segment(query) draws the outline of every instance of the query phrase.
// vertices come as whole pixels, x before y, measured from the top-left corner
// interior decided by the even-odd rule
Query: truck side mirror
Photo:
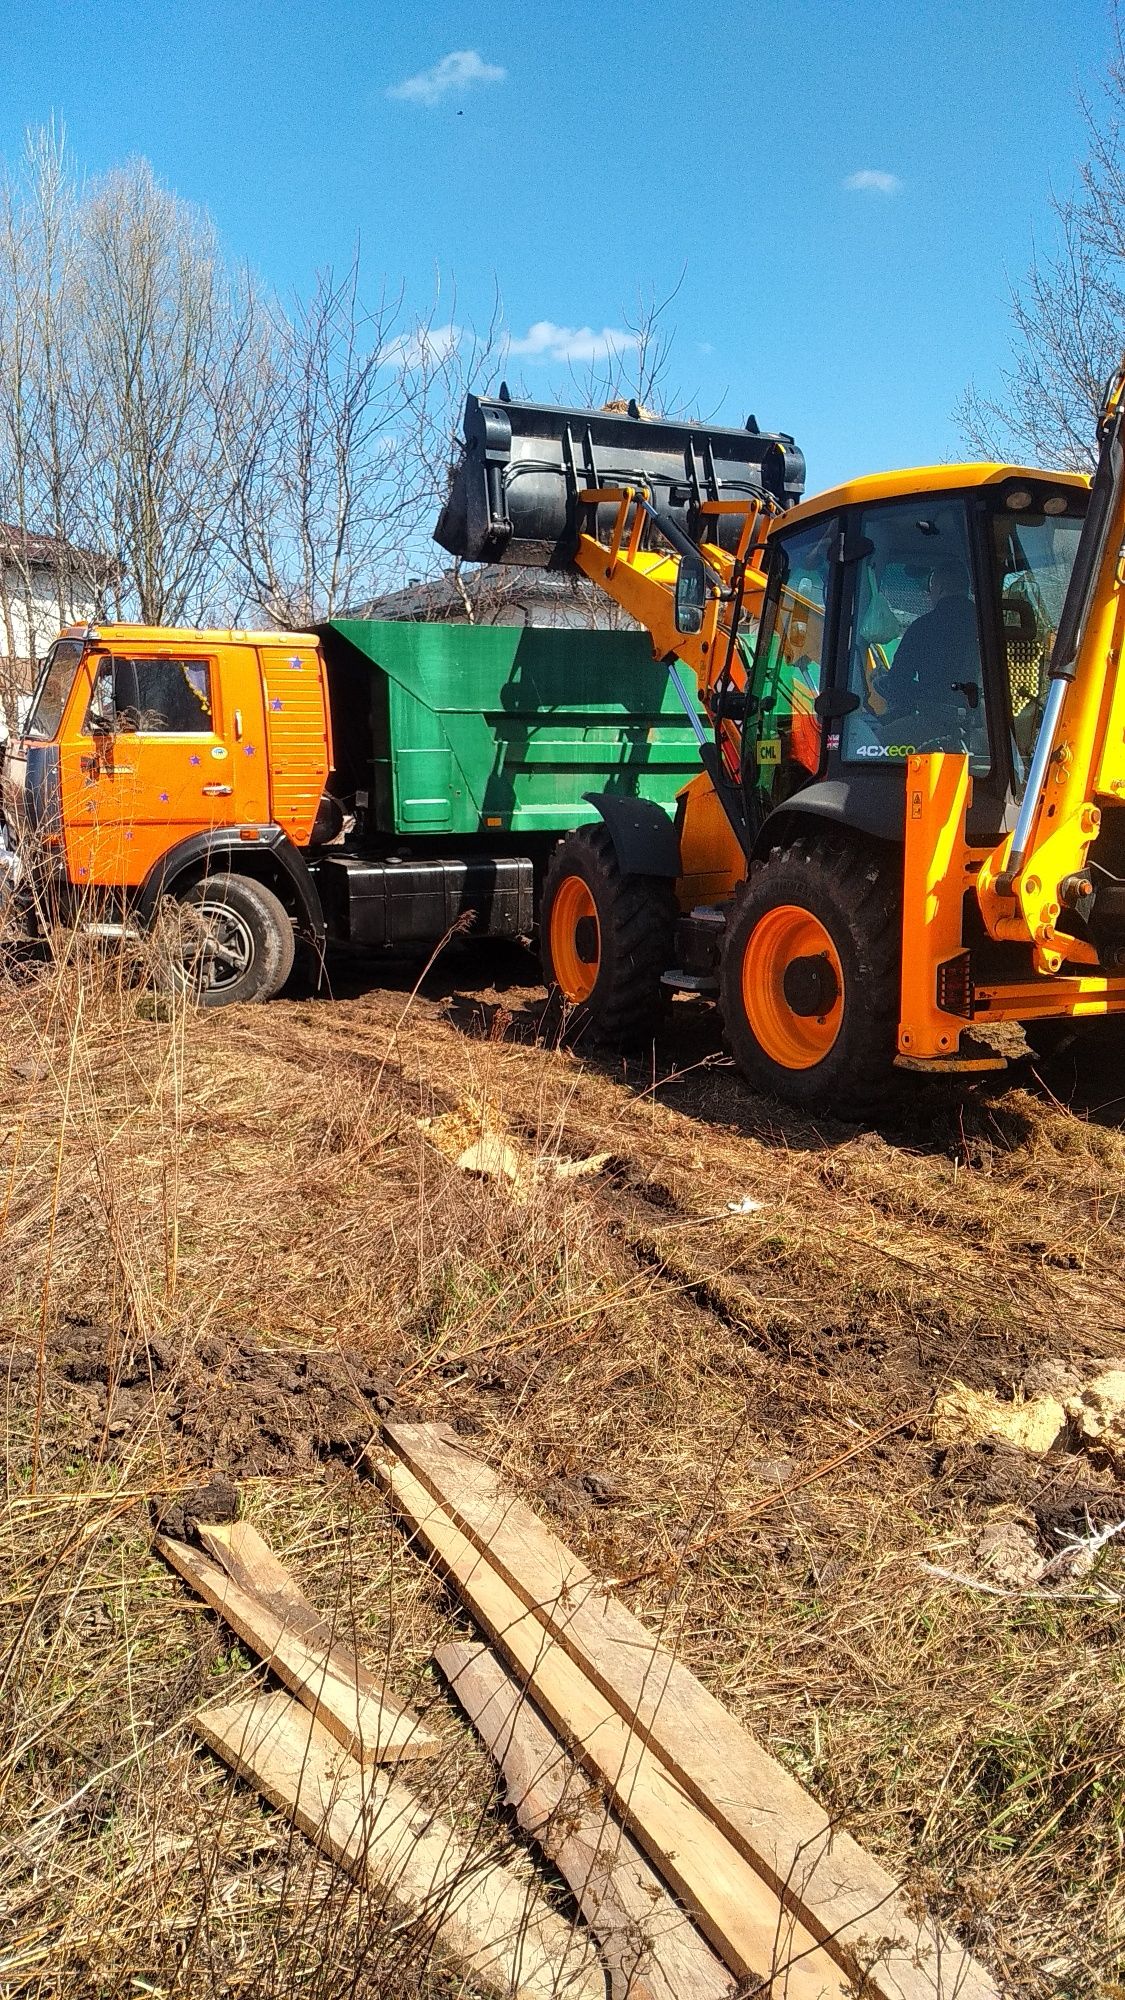
[[[698,556],[684,554],[680,559],[675,588],[674,619],[676,631],[687,636],[700,633],[707,596],[706,574],[702,559]]]

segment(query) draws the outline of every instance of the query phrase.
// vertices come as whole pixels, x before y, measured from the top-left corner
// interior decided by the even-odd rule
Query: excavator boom
[[[1053,647],[1042,716],[1015,828],[985,863],[978,876],[978,896],[991,935],[1001,939],[1025,936],[1034,948],[1036,972],[1051,976],[1066,967],[1125,968],[1125,677],[1119,669],[1125,632],[1125,367],[1108,386],[1099,427],[1099,460]]]

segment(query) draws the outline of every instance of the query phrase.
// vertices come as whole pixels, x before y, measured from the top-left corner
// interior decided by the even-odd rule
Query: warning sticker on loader
[[[781,761],[782,747],[780,737],[764,738],[758,740],[756,748],[756,759],[759,765],[778,765]]]

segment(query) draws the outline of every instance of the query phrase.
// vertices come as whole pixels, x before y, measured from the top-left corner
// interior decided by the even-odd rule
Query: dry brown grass
[[[977,1088],[964,1103],[923,1084],[881,1135],[803,1122],[749,1098],[688,1010],[644,1074],[526,1040],[534,1002],[516,986],[479,1010],[437,980],[411,1005],[406,988],[204,1016],[156,1001],[115,965],[72,950],[52,972],[14,973],[0,999],[0,1257],[6,1438],[0,1783],[0,1990],[41,1995],[447,1993],[469,1990],[191,1744],[186,1720],[199,1700],[246,1677],[251,1663],[150,1553],[149,1500],[219,1470],[240,1480],[246,1510],[403,1694],[423,1701],[448,1750],[418,1782],[506,1852],[514,1836],[490,1808],[492,1774],[432,1679],[426,1661],[459,1617],[353,1467],[383,1408],[453,1419],[473,1435],[603,1574],[643,1577],[624,1592],[823,1801],[924,1892],[1021,1996],[1097,1995],[1125,1976],[1121,1557],[1111,1545],[1085,1591],[992,1598],[931,1575],[922,1560],[973,1573],[980,1525],[998,1515],[1030,1524],[1046,1554],[1083,1516],[1117,1506],[1112,1469],[1065,1450],[1040,1463],[980,1447],[936,1453],[923,1412],[950,1379],[1005,1391],[1122,1351],[1118,1202],[1125,1144],[1115,1127],[1063,1109],[1027,1075]],[[447,1113],[498,1125],[539,1169],[519,1189],[459,1173],[418,1122]],[[608,1148],[604,1175],[559,1181],[549,1163]],[[849,1449],[906,1417],[905,1425],[849,1459]],[[732,1217],[725,1204],[746,1194],[762,1208]]]

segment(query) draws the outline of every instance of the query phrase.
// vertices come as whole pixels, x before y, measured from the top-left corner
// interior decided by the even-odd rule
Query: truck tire
[[[726,1035],[736,1063],[752,1086],[805,1109],[824,1109],[846,1118],[871,1116],[885,1106],[892,1092],[900,1001],[901,920],[897,873],[892,858],[838,836],[802,835],[774,850],[741,887],[725,934],[720,975],[720,1003]]]
[[[169,968],[172,986],[207,1008],[269,999],[283,987],[294,965],[295,938],[292,920],[277,895],[260,882],[238,874],[215,874],[193,884],[175,899],[182,906]]]
[[[667,879],[627,875],[620,869],[611,837],[605,825],[578,828],[561,842],[548,866],[540,907],[541,953],[545,982],[569,1011],[568,1025],[575,1031],[589,1031],[594,1039],[618,1045],[647,1040],[655,1030],[663,1009],[662,975],[673,962],[673,943],[677,906],[671,883]]]

